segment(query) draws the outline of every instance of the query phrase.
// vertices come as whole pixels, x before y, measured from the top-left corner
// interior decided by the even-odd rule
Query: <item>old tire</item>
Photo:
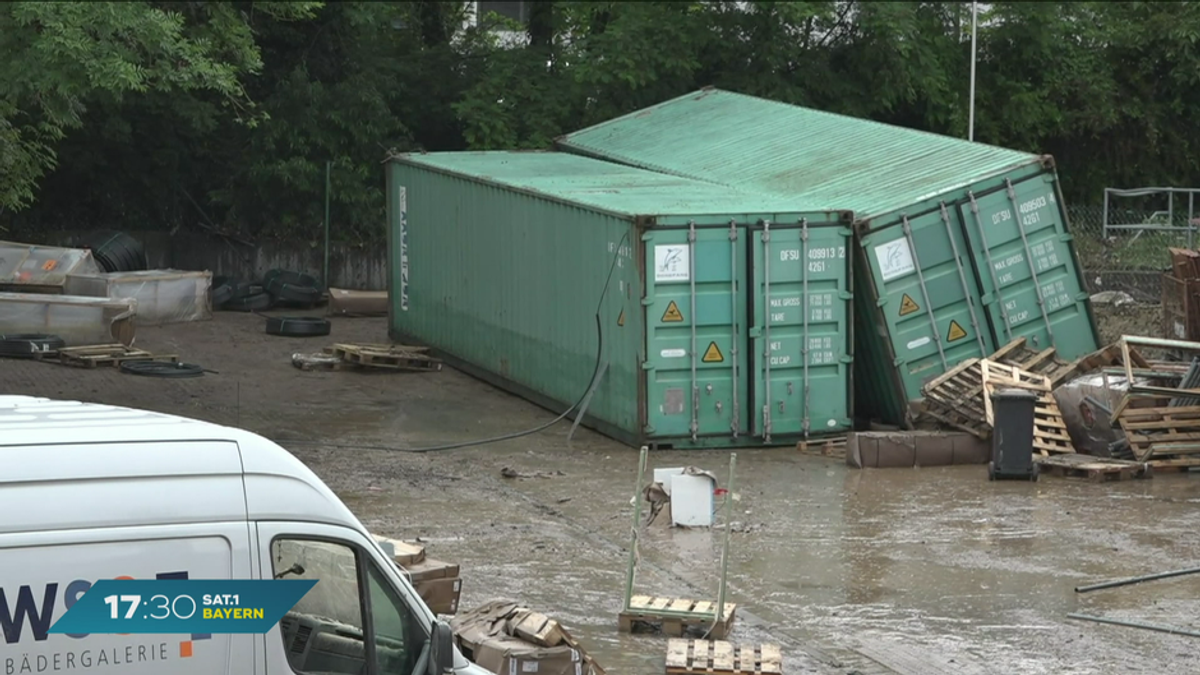
[[[136,360],[134,361],[125,361],[120,364],[119,368],[122,373],[150,377],[177,379],[199,377],[204,374],[204,369],[199,365],[184,363],[144,360]]]
[[[269,317],[266,321],[266,327],[265,332],[269,335],[288,337],[313,337],[330,335],[331,323],[326,319],[318,317]]]
[[[290,271],[274,269],[268,272],[264,277],[263,284],[269,294],[278,301],[292,305],[306,307],[311,307],[319,302],[322,292],[318,278],[306,274]]]
[[[234,298],[225,304],[224,309],[228,311],[252,312],[270,309],[273,304],[273,297],[264,292],[257,293]]]
[[[54,353],[66,346],[65,341],[60,336],[44,334],[9,334],[0,336],[0,357],[23,358],[34,358],[42,355]]]

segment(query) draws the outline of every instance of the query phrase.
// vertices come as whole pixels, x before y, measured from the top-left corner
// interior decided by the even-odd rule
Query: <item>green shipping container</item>
[[[908,402],[921,397],[921,386],[963,360],[987,355],[1016,338],[1025,337],[1032,348],[1055,347],[1062,358],[1073,359],[1098,349],[1098,335],[1051,158],[789,105],[709,88],[565,136],[558,141],[559,149],[663,173],[795,199],[801,205],[815,203],[853,211],[856,231],[856,389],[858,414],[895,424],[910,423]]]
[[[393,339],[424,342],[463,370],[559,412],[582,400],[585,424],[628,443],[670,448],[792,443],[805,437],[847,431],[852,425],[851,237],[849,215],[825,210],[803,212],[791,207],[792,199],[738,190],[563,153],[547,152],[450,152],[398,156],[387,164],[390,279],[390,333]]]

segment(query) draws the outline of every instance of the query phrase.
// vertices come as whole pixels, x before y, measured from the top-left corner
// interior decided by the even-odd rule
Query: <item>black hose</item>
[[[91,237],[85,247],[90,249],[97,262],[105,272],[125,272],[146,270],[148,266],[144,248],[140,242],[124,232],[109,231],[97,233]]]
[[[203,376],[205,368],[194,364],[160,361],[140,360],[120,362],[119,368],[121,372],[133,375],[161,378],[189,378]]]
[[[275,440],[282,445],[313,445],[354,450],[370,450],[421,453],[457,449],[489,444],[519,438],[537,433],[550,427],[562,420],[581,405],[595,384],[602,365],[603,353],[603,335],[601,311],[611,283],[611,279],[624,244],[628,239],[629,235],[627,231],[616,247],[613,259],[594,314],[598,341],[597,350],[593,373],[588,384],[579,398],[567,410],[548,422],[537,427],[523,431],[490,438],[420,448],[368,445],[353,445],[330,442],[295,440]]]
[[[217,310],[233,299],[235,289],[237,282],[230,277],[224,276],[217,276],[212,278],[210,289],[210,300],[212,309]]]
[[[310,275],[289,271],[276,269],[268,272],[264,277],[263,285],[275,300],[298,306],[311,307],[319,302],[322,292],[318,279]]]
[[[0,357],[25,358],[34,358],[41,355],[55,353],[66,346],[65,341],[57,335],[39,334],[9,334],[0,336]]]
[[[271,295],[264,292],[236,297],[227,302],[222,308],[228,311],[255,312],[270,309],[274,301]]]
[[[265,333],[269,335],[289,337],[312,337],[329,335],[331,331],[331,323],[326,319],[318,317],[266,317]]]

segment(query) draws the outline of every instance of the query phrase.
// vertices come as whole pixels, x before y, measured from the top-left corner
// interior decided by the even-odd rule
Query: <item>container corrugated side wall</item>
[[[637,240],[632,221],[494,185],[397,161],[388,163],[390,334],[394,339],[417,340],[470,367],[469,371],[545,405],[567,407],[584,395],[597,365],[598,341],[596,315],[598,302],[607,370],[587,410],[607,433],[629,437],[639,435],[638,390],[640,338],[644,330],[635,290],[641,283],[631,253]]]
[[[1070,360],[1097,349],[1099,339],[1053,171],[1036,161],[859,224],[858,302],[856,307],[859,410],[869,411],[892,424],[904,424],[907,401],[922,397],[921,387],[965,359],[985,357],[1016,338],[1026,338],[1028,348],[1041,350],[1053,343],[1060,357]]]

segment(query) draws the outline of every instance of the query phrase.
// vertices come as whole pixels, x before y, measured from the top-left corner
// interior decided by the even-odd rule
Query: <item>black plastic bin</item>
[[[992,460],[988,466],[989,480],[1013,479],[1035,481],[1038,475],[1038,467],[1033,463],[1036,395],[1029,391],[1018,389],[1006,389],[994,392],[992,396],[993,417],[992,448]]]

